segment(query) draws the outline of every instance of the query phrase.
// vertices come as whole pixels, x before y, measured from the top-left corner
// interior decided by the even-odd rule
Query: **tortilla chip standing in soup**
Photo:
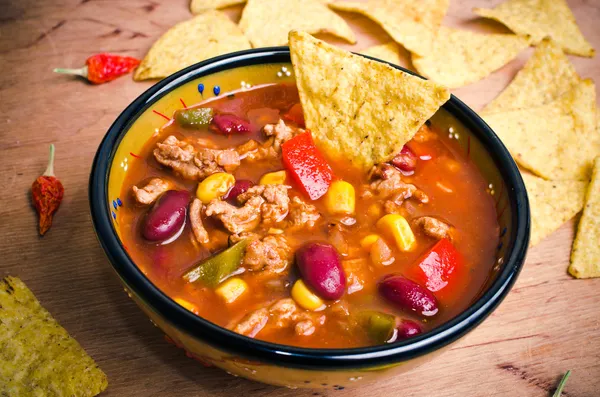
[[[347,158],[353,165],[367,170],[375,164],[389,161],[417,131],[450,97],[450,91],[439,84],[416,77],[385,64],[367,59],[332,46],[303,32],[291,31],[290,36],[290,51],[306,125],[312,132],[316,144],[330,156]]]

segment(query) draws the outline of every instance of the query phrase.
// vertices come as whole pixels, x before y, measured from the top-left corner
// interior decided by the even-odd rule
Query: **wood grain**
[[[303,396],[320,395],[355,396],[378,395],[427,396],[548,396],[565,370],[574,370],[563,396],[596,396],[600,394],[600,280],[574,280],[566,274],[574,224],[572,220],[530,252],[526,265],[512,293],[492,316],[451,350],[431,362],[403,376],[360,388],[333,392],[298,391],[276,388],[232,377],[219,370],[204,368],[164,341],[160,333],[125,294],[95,238],[89,216],[87,186],[90,167],[96,149],[105,132],[124,107],[151,85],[125,78],[97,87],[50,72],[55,67],[77,67],[91,54],[106,51],[142,57],[153,41],[172,24],[190,17],[186,1],[130,0],[0,0],[0,220],[0,277],[9,274],[21,277],[62,325],[83,345],[109,376],[110,386],[104,396]],[[66,187],[66,197],[50,232],[42,239],[36,233],[36,217],[29,200],[29,185],[45,168],[48,143],[57,144],[56,172]],[[501,91],[531,54],[530,49],[513,62],[482,81],[454,92],[477,111]],[[453,0],[444,24],[488,31],[506,31],[501,25],[475,18],[470,11],[473,6],[494,6],[498,0]],[[600,2],[596,0],[568,0],[584,35],[600,50]],[[356,46],[344,46],[356,50],[389,40],[383,30],[365,18],[343,13],[360,37]],[[596,59],[571,57],[581,75],[600,81],[600,62]],[[241,9],[237,8],[226,11],[237,21]]]

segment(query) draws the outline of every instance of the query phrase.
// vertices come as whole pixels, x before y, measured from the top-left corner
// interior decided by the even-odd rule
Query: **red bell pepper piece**
[[[283,162],[286,168],[290,173],[293,179],[311,200],[316,200],[326,193],[334,177],[332,170],[313,142],[310,131],[307,131],[294,137],[282,145]]]
[[[283,116],[284,120],[293,122],[299,126],[299,127],[304,128],[305,126],[305,122],[303,114],[303,111],[300,103],[297,103],[290,108],[287,113]]]
[[[445,238],[440,240],[427,252],[417,261],[415,265],[408,270],[405,275],[410,278],[425,285],[430,291],[436,293],[437,298],[448,297],[449,293],[456,290],[458,283],[466,282],[466,280],[457,280],[458,274],[462,274],[464,269],[464,261],[462,256],[448,239]]]

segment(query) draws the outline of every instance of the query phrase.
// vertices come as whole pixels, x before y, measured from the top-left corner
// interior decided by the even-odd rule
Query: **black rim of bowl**
[[[113,157],[122,137],[141,113],[167,92],[191,80],[221,71],[251,65],[290,62],[289,47],[273,47],[242,51],[213,58],[188,67],[160,81],[141,95],[124,110],[110,128],[100,144],[93,163],[89,185],[89,197],[92,219],[98,238],[112,265],[127,286],[164,319],[186,333],[223,351],[250,359],[299,368],[324,369],[363,368],[397,363],[432,352],[456,340],[474,328],[494,310],[507,294],[514,283],[523,265],[529,241],[530,218],[528,200],[524,184],[517,167],[504,145],[486,123],[473,111],[453,95],[443,107],[461,122],[483,143],[499,170],[508,190],[512,213],[511,239],[503,267],[486,292],[461,314],[440,326],[419,336],[393,344],[359,348],[337,349],[325,349],[303,348],[266,342],[240,335],[193,314],[177,304],[161,291],[141,272],[128,255],[118,238],[110,217],[107,182]],[[414,75],[412,71],[390,64],[394,67]]]

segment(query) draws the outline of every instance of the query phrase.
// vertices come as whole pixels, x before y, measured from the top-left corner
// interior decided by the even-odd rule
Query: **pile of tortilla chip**
[[[421,55],[425,55],[429,53],[438,30],[449,6],[449,0],[369,0],[365,2],[347,1],[336,1],[329,4],[331,8],[342,11],[359,13],[369,18],[381,26],[391,37],[395,41],[411,52]]]
[[[241,4],[245,4],[246,0],[191,0],[190,5],[190,11],[194,14],[200,14],[206,11],[210,10],[219,9]]]
[[[446,27],[442,23],[448,9],[450,0],[249,0],[190,0],[190,10],[197,17],[180,23],[165,33],[151,48],[133,78],[137,80],[161,78],[193,64],[215,56],[249,48],[285,45],[290,30],[304,31],[310,34],[328,33],[351,43],[356,43],[354,32],[341,16],[337,15],[333,10],[361,14],[378,24],[387,32],[393,41],[365,50],[365,54],[396,64],[400,63],[399,45],[410,52],[412,63],[418,72],[428,78],[449,88],[456,88],[473,83],[484,78],[516,58],[520,52],[532,44],[538,44],[546,37],[551,37],[564,51],[585,56],[593,56],[594,50],[581,34],[571,11],[564,0],[542,1],[520,0],[508,0],[493,9],[474,8],[476,14],[500,21],[516,34],[486,34]],[[217,10],[222,8],[245,4],[239,25]]]
[[[163,78],[175,72],[200,61],[220,55],[250,48],[250,44],[239,27],[224,14],[218,11],[211,10],[201,14],[187,21],[179,23],[166,32],[151,48],[137,69],[134,75],[135,80]]]
[[[384,44],[373,46],[361,51],[361,54],[367,55],[372,57],[377,58],[396,65],[400,64],[401,61],[400,56],[400,49],[397,43],[393,42],[384,43]]]
[[[306,125],[311,130],[316,143],[330,155],[348,159],[357,167],[368,169],[375,164],[390,160],[417,131],[450,97],[448,89],[436,83],[416,77],[383,63],[367,59],[323,42],[304,32],[291,31],[289,41],[292,62]]]
[[[577,278],[600,277],[600,194],[598,173],[600,150],[600,129],[594,83],[589,79],[581,79],[564,53],[560,44],[550,38],[542,40],[524,67],[505,90],[483,110],[482,116],[503,141],[523,171],[523,175],[530,200],[532,219],[531,246],[536,244],[584,209],[584,214],[578,228],[571,259],[570,273]]]
[[[108,384],[106,376],[73,338],[52,317],[40,304],[32,293],[19,278],[6,277],[0,280],[0,396],[59,396],[90,397],[98,394],[105,390]]]
[[[551,38],[567,52],[571,54],[590,57],[594,57],[594,50],[584,37],[578,27],[574,16],[565,0],[547,0],[543,1],[521,0],[509,0],[492,9],[476,8],[473,11],[480,16],[493,19],[505,25],[514,32],[520,35],[530,36],[535,45],[547,37]]]
[[[356,39],[353,32],[347,23],[338,15],[330,9],[321,0],[287,0],[283,1],[263,0],[248,0],[241,17],[239,25],[254,47],[264,47],[286,45],[289,31],[295,29],[304,31],[311,34],[322,33],[328,33],[341,38],[351,43],[355,43]]]
[[[576,237],[571,254],[571,264],[569,268],[570,274],[578,278],[600,277],[600,174],[600,157],[596,158],[591,181],[588,188],[583,211],[579,224]]]
[[[441,27],[432,48],[431,52],[424,56],[414,53],[412,55],[412,62],[418,72],[425,76],[450,88],[456,88],[467,85],[482,79],[511,61],[523,50],[529,46],[530,42],[529,38],[510,34],[485,34],[445,27]]]

